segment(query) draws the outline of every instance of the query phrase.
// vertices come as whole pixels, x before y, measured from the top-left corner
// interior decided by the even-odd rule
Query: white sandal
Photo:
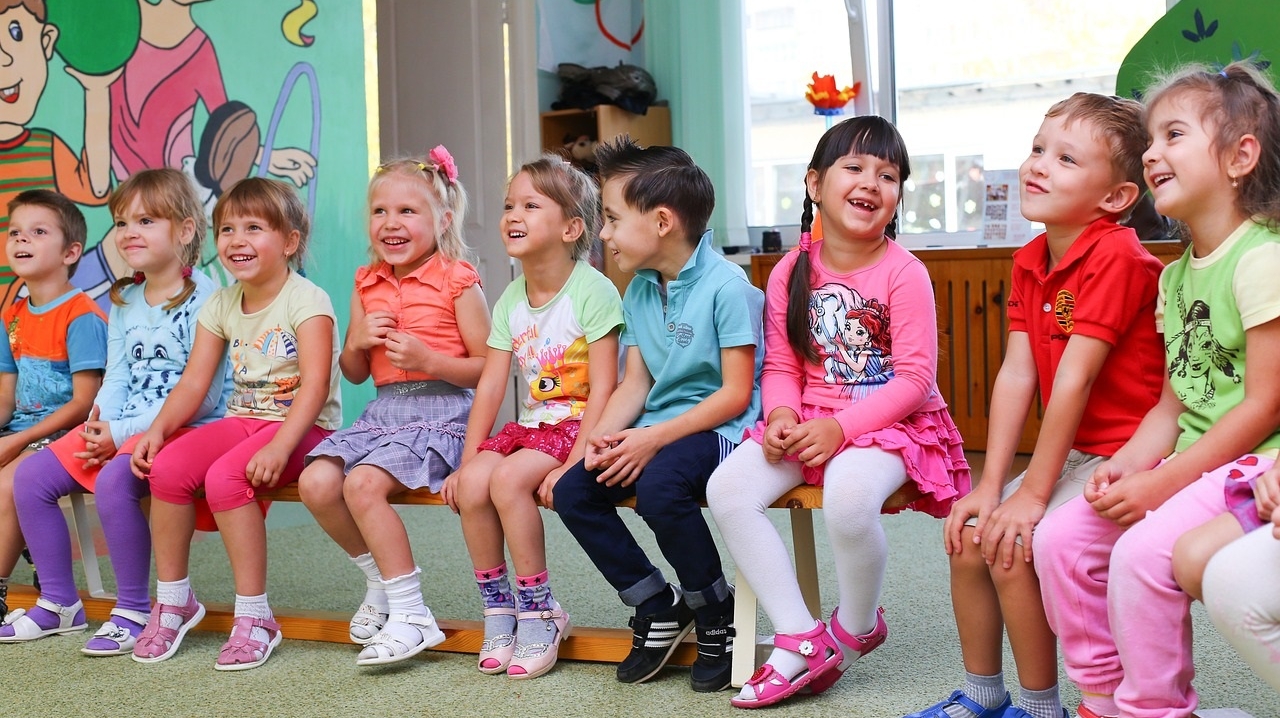
[[[352,642],[359,645],[367,645],[385,626],[389,617],[388,613],[380,611],[378,607],[368,603],[363,603],[351,619],[349,623],[349,637]]]
[[[35,605],[59,616],[59,625],[50,629],[43,629],[29,614],[15,615],[17,611],[9,613],[11,620],[4,626],[15,631],[13,636],[0,635],[0,643],[13,643],[30,641],[53,635],[72,633],[83,631],[89,627],[83,616],[83,604],[78,599],[74,604],[64,607],[42,598],[38,598]],[[78,615],[81,623],[74,623]]]
[[[108,619],[89,640],[81,650],[82,654],[90,656],[106,656],[131,655],[138,638],[127,629]],[[111,611],[111,615],[126,619],[144,628],[149,620],[149,614],[120,608],[116,608]],[[117,644],[115,648],[105,647],[90,647],[99,639]]]
[[[389,618],[387,625],[368,642],[358,656],[356,662],[357,666],[381,665],[403,661],[415,656],[428,648],[438,645],[447,638],[429,612],[425,615],[392,614]],[[406,624],[417,631],[420,639],[417,643],[409,644],[388,630],[398,625]]]

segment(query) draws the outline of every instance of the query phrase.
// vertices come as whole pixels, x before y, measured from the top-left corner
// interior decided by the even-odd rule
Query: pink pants
[[[1180,535],[1227,511],[1223,489],[1228,480],[1247,480],[1271,466],[1273,460],[1251,455],[1207,473],[1126,531],[1096,514],[1082,496],[1048,514],[1034,533],[1034,559],[1049,623],[1061,643],[1066,672],[1083,692],[1114,696],[1122,716],[1138,718],[1179,718],[1190,715],[1197,705],[1197,695],[1191,684],[1194,675],[1189,596],[1178,587],[1172,575],[1172,548]]]
[[[216,513],[235,509],[254,501],[255,489],[245,476],[248,461],[275,436],[283,422],[239,417],[227,417],[195,429],[167,443],[155,457],[150,476],[152,497],[174,504],[191,504],[202,488],[212,511]],[[296,481],[303,468],[303,460],[307,453],[333,431],[313,425],[291,454],[277,485],[282,486]]]

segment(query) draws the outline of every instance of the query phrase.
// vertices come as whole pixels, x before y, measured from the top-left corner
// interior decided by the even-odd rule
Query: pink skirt
[[[851,447],[874,447],[899,454],[905,466],[908,479],[914,482],[923,495],[907,507],[940,518],[946,518],[954,502],[968,493],[971,485],[970,470],[963,452],[963,440],[947,410],[943,409],[915,412],[899,422],[845,441],[838,451]],[[802,466],[802,477],[807,484],[822,486],[826,464],[816,467]],[[830,408],[805,405],[801,410],[802,421],[835,416],[836,411]],[[746,434],[758,443],[762,443],[766,425],[762,420]],[[798,461],[794,456],[786,456],[783,460]]]

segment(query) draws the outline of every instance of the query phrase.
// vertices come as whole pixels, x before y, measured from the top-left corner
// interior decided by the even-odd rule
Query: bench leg
[[[72,510],[72,519],[74,535],[80,549],[88,589],[91,596],[99,598],[113,598],[104,590],[92,533],[92,522],[82,493],[73,493],[68,496]]]
[[[792,528],[796,573],[799,586],[807,607],[811,614],[819,620],[823,620],[817,565],[813,515],[810,509],[789,509]]]
[[[739,569],[736,573],[735,584],[734,626],[736,631],[731,672],[731,685],[737,688],[742,687],[754,672],[756,663],[757,629],[757,597]]]

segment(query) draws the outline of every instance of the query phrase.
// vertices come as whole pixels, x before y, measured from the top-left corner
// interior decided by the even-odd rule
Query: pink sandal
[[[491,637],[486,637],[482,642],[478,657],[478,667],[481,672],[492,675],[506,672],[515,652],[515,622],[518,613],[514,607],[500,607],[485,608],[483,614],[486,618],[490,616],[510,616],[513,621],[511,632],[498,634]]]
[[[215,670],[228,671],[248,670],[261,666],[267,661],[274,649],[282,641],[282,633],[279,624],[271,620],[237,615],[233,620],[230,637],[221,649],[215,665]],[[250,638],[254,627],[265,629],[270,635],[269,641],[265,643]]]
[[[567,637],[571,630],[570,616],[560,607],[554,609],[520,612],[517,616],[517,621],[534,619],[544,621],[547,640],[523,644],[517,643],[507,671],[508,679],[531,679],[541,676],[553,668],[557,660],[560,643]]]
[[[154,605],[146,625],[133,646],[132,655],[133,660],[143,663],[153,663],[166,660],[174,655],[187,632],[201,621],[205,615],[205,607],[196,600],[194,593],[191,593],[186,606],[175,606],[158,603]],[[162,626],[162,617],[166,614],[180,616],[181,622],[177,629]]]
[[[843,653],[827,631],[827,626],[820,621],[813,629],[801,634],[774,634],[774,646],[794,652],[805,658],[808,668],[791,680],[767,663],[761,666],[746,683],[754,691],[755,699],[747,699],[737,696],[730,699],[731,705],[740,708],[758,708],[772,705],[791,697],[810,684],[835,669],[843,658]]]
[[[838,643],[855,650],[860,658],[878,647],[886,640],[888,632],[883,616],[884,611],[882,607],[877,610],[875,627],[867,634],[860,636],[854,636],[846,631],[837,620],[838,606],[833,612],[830,621],[830,631]],[[840,666],[812,681],[809,686],[810,693],[815,695],[824,692],[837,682],[846,670],[854,661],[850,661],[847,665]]]

